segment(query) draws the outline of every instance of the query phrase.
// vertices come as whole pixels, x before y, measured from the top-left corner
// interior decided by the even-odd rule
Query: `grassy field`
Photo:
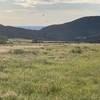
[[[100,100],[100,45],[98,44],[70,44],[64,43],[66,44],[60,43],[55,43],[48,44],[50,43],[38,44],[40,43],[36,44],[26,43],[28,44],[12,44],[0,46],[0,100]]]

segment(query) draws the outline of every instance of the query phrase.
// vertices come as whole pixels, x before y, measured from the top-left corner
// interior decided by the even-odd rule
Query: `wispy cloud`
[[[14,11],[12,10],[6,10],[3,12],[8,13],[12,13]]]
[[[25,7],[33,7],[40,4],[51,4],[64,3],[88,3],[92,4],[90,3],[95,4],[100,4],[100,0],[11,0],[11,4],[12,3],[16,5],[19,5]],[[5,2],[9,0],[7,0],[0,0],[1,2]]]
[[[91,16],[100,15],[100,0],[0,0],[0,23],[9,24],[9,25],[14,24],[12,25],[19,24],[47,24],[61,23],[72,20],[73,19],[78,18],[84,16]]]

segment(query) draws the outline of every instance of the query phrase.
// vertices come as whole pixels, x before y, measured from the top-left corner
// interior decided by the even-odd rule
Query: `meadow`
[[[78,44],[62,43],[13,43],[15,44],[0,45],[0,100],[100,100],[100,44],[88,44],[82,43]]]

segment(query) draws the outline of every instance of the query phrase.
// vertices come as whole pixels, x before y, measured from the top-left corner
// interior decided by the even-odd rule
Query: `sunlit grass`
[[[44,44],[29,44],[14,45],[14,43],[12,47],[11,45],[1,46],[0,49],[0,96],[0,100],[100,100],[100,45],[98,44],[62,44],[64,43],[56,44],[50,44],[46,43]]]

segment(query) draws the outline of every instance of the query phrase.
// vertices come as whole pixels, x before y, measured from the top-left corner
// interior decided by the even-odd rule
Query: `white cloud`
[[[99,3],[100,4],[100,0],[11,0],[11,2],[13,2],[14,4],[19,5],[24,7],[33,7],[40,4],[56,4],[56,3],[94,3],[94,4],[98,4]],[[0,0],[0,2],[4,2],[4,1],[7,1],[8,2],[8,0]],[[10,0],[9,0],[10,1]]]
[[[100,0],[14,0],[15,2],[23,3],[23,4],[34,5],[34,4],[49,4],[50,3],[51,4],[51,3],[100,3]],[[0,0],[3,1],[3,0]],[[5,1],[5,0],[4,1]]]

